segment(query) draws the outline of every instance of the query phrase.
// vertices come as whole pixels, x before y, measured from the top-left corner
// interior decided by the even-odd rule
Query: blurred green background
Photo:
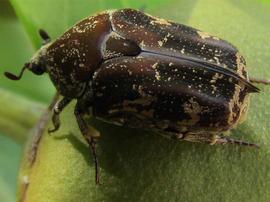
[[[41,78],[32,77],[31,75],[27,73],[24,78],[19,83],[8,80],[3,76],[3,72],[6,70],[17,73],[22,65],[30,58],[34,51],[33,46],[21,23],[19,22],[9,1],[5,0],[0,0],[0,71],[1,69],[0,78],[0,87],[2,92],[0,99],[3,99],[3,92],[8,92],[20,95],[33,100],[44,103],[44,105],[49,102],[50,98],[54,91],[47,79],[45,77]],[[22,141],[10,138],[10,134],[6,134],[6,126],[2,120],[0,126],[1,126],[0,131],[0,201],[7,202],[15,201],[17,175],[22,148]],[[5,106],[3,102],[1,102],[0,110],[1,112],[8,107],[19,105],[15,100],[10,100],[11,106]],[[5,118],[2,112],[0,120]],[[12,128],[12,123],[9,124]]]
[[[10,111],[25,102],[36,103],[41,106],[47,106],[51,99],[55,91],[47,77],[41,77],[33,76],[30,72],[26,72],[23,78],[20,82],[14,82],[3,77],[3,73],[6,69],[11,72],[18,73],[23,64],[30,58],[40,43],[37,33],[37,28],[44,28],[55,38],[67,28],[81,18],[102,10],[108,8],[114,8],[127,7],[140,8],[145,7],[146,11],[154,15],[174,20],[181,23],[192,25],[216,35],[225,38],[238,46],[245,56],[250,67],[250,73],[256,76],[270,76],[269,72],[270,32],[270,0],[211,0],[172,0],[168,1],[152,0],[148,1],[114,0],[93,0],[85,1],[65,0],[51,1],[29,0],[13,0],[11,3],[6,0],[0,0],[0,84],[1,96],[6,94],[11,96],[9,102],[2,102],[2,96],[0,103],[0,201],[7,202],[15,201],[16,191],[16,181],[23,144],[26,141],[24,137],[20,138],[20,134],[11,134],[11,127],[18,127],[16,117],[11,118],[9,123],[4,122]],[[259,100],[252,105],[251,114],[255,115],[257,111],[265,111],[264,106],[269,106],[269,98],[264,93]],[[255,118],[247,122],[252,126],[256,128],[257,122],[265,126],[261,132],[264,138],[269,130],[269,120]],[[224,7],[225,11],[235,9],[235,13],[232,17],[226,16],[226,12],[219,16],[218,7]],[[260,131],[256,131],[256,134],[260,135]],[[253,56],[256,51],[256,58]],[[256,136],[256,140],[261,139]],[[265,86],[261,89],[266,90]],[[232,14],[228,11],[228,15]],[[29,118],[25,115],[25,119]]]

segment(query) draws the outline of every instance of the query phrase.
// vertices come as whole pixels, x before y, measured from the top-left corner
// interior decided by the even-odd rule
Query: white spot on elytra
[[[154,63],[152,66],[153,69],[156,69],[158,65],[158,63]]]

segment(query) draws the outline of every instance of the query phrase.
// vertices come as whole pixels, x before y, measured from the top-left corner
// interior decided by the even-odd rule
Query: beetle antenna
[[[5,76],[10,79],[13,80],[20,80],[25,70],[28,68],[29,64],[30,63],[26,63],[22,69],[21,70],[20,74],[17,76],[9,72],[4,72]]]
[[[45,30],[41,29],[39,29],[39,33],[40,37],[44,40],[43,45],[44,45],[51,41],[51,37],[49,35]]]

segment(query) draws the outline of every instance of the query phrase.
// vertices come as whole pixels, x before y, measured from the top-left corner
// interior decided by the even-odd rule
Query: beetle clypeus
[[[258,88],[251,84],[252,80],[247,76],[245,60],[235,47],[223,40],[193,28],[155,17],[133,9],[123,9],[106,11],[87,18],[72,27],[55,41],[51,42],[49,35],[44,31],[39,32],[45,43],[29,62],[25,64],[19,76],[6,72],[6,76],[14,80],[19,80],[26,68],[35,74],[40,75],[47,72],[59,93],[65,97],[54,107],[53,122],[55,128],[48,131],[55,132],[60,126],[59,115],[64,108],[71,100],[76,99],[75,115],[81,132],[90,146],[94,155],[96,170],[96,182],[99,183],[99,170],[95,146],[97,137],[87,124],[84,115],[91,114],[98,119],[118,125],[122,125],[139,128],[150,129],[180,140],[213,144],[236,144],[257,147],[255,144],[237,140],[221,135],[225,132],[229,131],[244,120],[248,107],[250,93],[259,92]],[[253,80],[260,83],[269,83],[265,80]]]

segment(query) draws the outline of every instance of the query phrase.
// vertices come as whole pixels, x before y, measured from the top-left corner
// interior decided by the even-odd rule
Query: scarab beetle
[[[49,36],[44,30],[39,32],[45,43],[29,62],[25,64],[19,76],[6,72],[6,76],[14,80],[19,80],[26,68],[37,75],[48,73],[58,92],[64,97],[54,108],[53,120],[54,128],[50,132],[56,131],[60,127],[59,114],[71,100],[76,99],[75,115],[80,129],[91,148],[95,158],[96,172],[96,182],[100,181],[99,176],[95,144],[97,138],[93,133],[84,116],[89,114],[104,121],[118,125],[123,125],[133,128],[142,128],[152,130],[177,139],[212,144],[237,144],[256,147],[258,145],[233,139],[221,134],[230,130],[243,121],[247,112],[250,93],[256,93],[260,90],[250,82],[268,83],[268,80],[252,80],[248,77],[244,58],[233,45],[223,40],[196,29],[180,24],[151,16],[142,12],[131,9],[105,11],[84,19],[72,27],[52,43]]]

